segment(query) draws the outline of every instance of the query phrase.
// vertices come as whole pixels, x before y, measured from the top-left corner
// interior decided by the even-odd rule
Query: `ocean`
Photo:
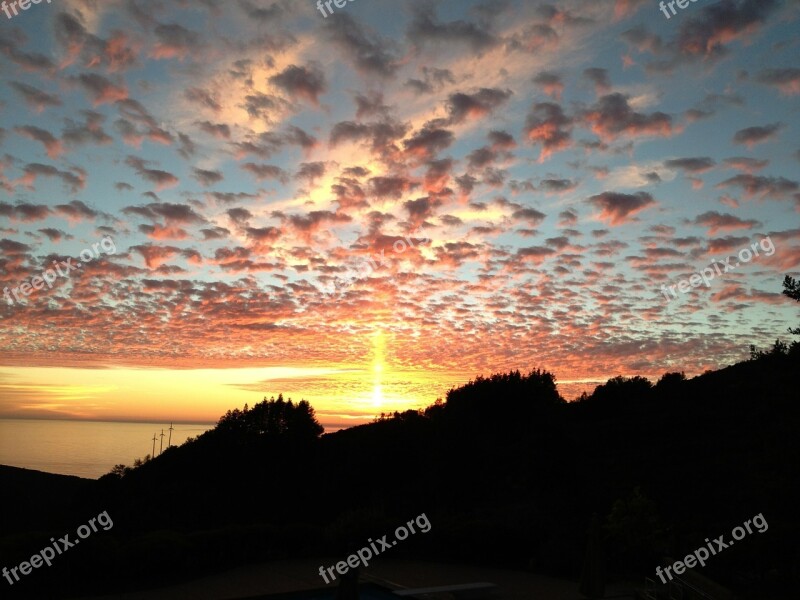
[[[164,432],[163,445],[167,448],[170,423],[148,423],[56,420],[0,419],[0,464],[88,478],[97,478],[109,472],[115,464],[132,465],[135,458],[142,458],[153,451],[153,435],[157,434],[154,451],[158,454],[161,441],[160,435],[163,427]],[[172,445],[180,445],[189,437],[194,437],[212,428],[213,424],[173,423]]]

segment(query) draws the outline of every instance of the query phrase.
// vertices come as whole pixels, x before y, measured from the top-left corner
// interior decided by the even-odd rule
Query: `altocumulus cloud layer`
[[[324,20],[310,0],[170,2],[62,0],[36,6],[0,28],[0,124],[0,278],[11,287],[108,235],[119,251],[93,262],[52,290],[33,293],[25,305],[1,306],[0,353],[6,365],[153,364],[172,358],[199,364],[348,365],[364,363],[377,330],[386,336],[386,360],[401,368],[477,371],[543,365],[563,379],[685,368],[692,373],[741,358],[747,343],[774,339],[796,315],[779,293],[781,278],[800,264],[799,105],[798,1],[732,0],[699,2],[667,22],[653,3],[642,0],[549,3],[524,1],[356,2]],[[768,234],[777,251],[667,305],[658,290]],[[385,251],[385,265],[332,299],[319,292],[358,260]],[[406,237],[417,247],[395,255],[392,245]]]

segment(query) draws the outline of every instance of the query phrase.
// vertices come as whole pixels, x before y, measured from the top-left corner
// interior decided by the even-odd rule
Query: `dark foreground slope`
[[[77,477],[47,473],[39,471],[8,466],[0,465],[0,490],[2,490],[4,508],[0,513],[0,532],[7,534],[31,531],[43,527],[58,525],[73,514],[84,502],[97,493],[97,482]]]
[[[611,380],[577,403],[563,402],[548,372],[512,373],[477,380],[448,394],[447,402],[320,437],[311,410],[278,401],[261,403],[249,411],[228,413],[216,429],[119,477],[110,475],[93,484],[91,506],[110,512],[115,528],[95,535],[55,566],[26,579],[25,590],[116,590],[176,580],[250,561],[291,556],[344,555],[424,512],[433,525],[429,534],[413,537],[391,549],[392,555],[507,566],[578,578],[585,550],[586,532],[593,514],[599,515],[609,575],[639,578],[650,576],[664,554],[680,558],[760,513],[770,526],[714,557],[702,572],[754,598],[769,598],[798,586],[799,487],[800,414],[797,352],[772,354],[686,381],[678,373],[664,377],[654,386],[642,378]],[[18,563],[44,543],[40,539],[3,540],[3,564]],[[97,512],[75,506],[54,526],[69,532]]]

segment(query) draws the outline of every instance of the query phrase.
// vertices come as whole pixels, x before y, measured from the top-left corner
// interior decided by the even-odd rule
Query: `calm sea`
[[[165,429],[164,448],[168,446],[169,424],[58,420],[0,419],[0,464],[62,474],[96,478],[108,472],[116,464],[131,465],[135,458],[142,458],[153,451],[153,434],[158,435],[155,445],[156,455],[159,451],[161,429]],[[193,424],[173,423],[172,445],[180,445],[189,437],[194,437],[213,427],[213,424]]]

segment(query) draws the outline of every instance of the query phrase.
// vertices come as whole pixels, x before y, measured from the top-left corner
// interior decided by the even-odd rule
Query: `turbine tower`
[[[154,433],[153,442],[153,450],[151,456],[151,458],[155,458],[155,454],[154,452],[156,439],[157,439],[156,433]]]
[[[171,439],[172,431],[174,430],[173,425],[173,423],[171,422],[169,430],[169,437],[168,444],[168,448],[171,447]]]
[[[160,435],[161,440],[160,443],[160,448],[159,455],[162,453],[163,449],[163,437],[165,436],[163,428],[162,427],[162,431]]]

